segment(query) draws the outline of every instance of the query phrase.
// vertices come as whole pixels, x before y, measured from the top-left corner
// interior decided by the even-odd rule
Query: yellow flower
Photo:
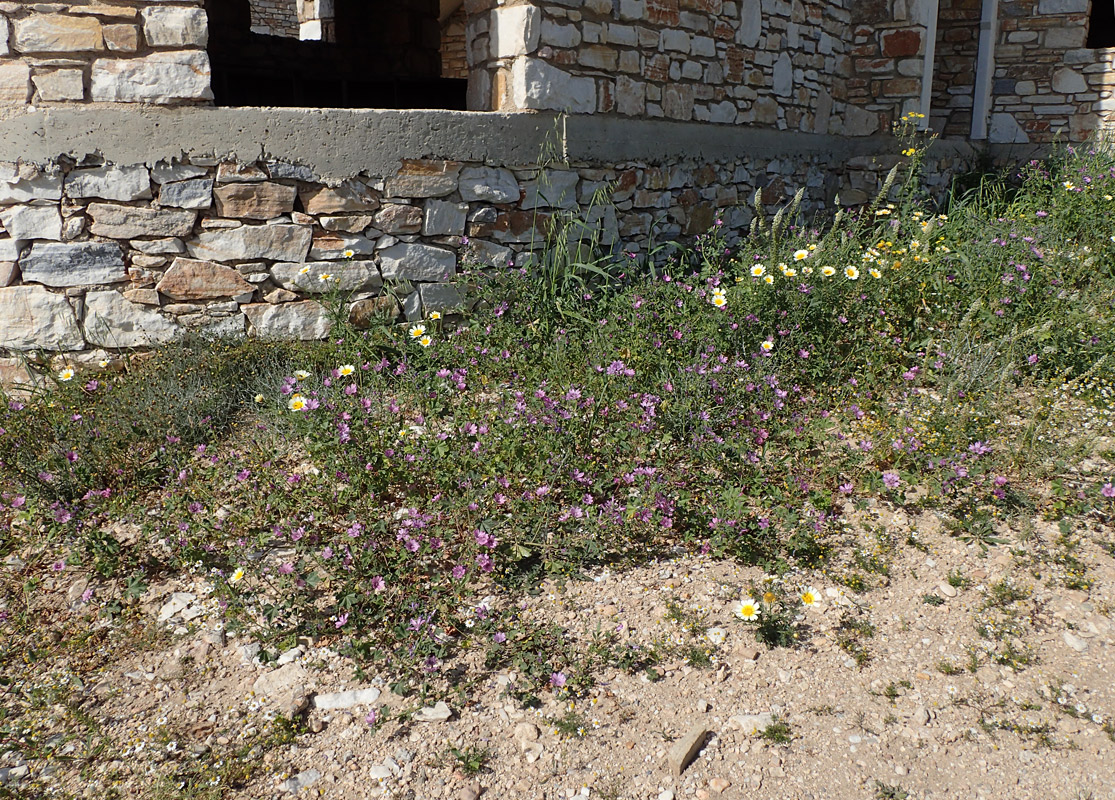
[[[1076,188],[1074,184],[1069,181],[1065,181],[1062,186],[1067,190],[1073,190]]]
[[[849,265],[844,268],[844,273],[846,277],[851,280],[856,280],[859,276],[859,271],[854,265]]]
[[[795,261],[800,261],[805,259],[809,256],[809,252],[804,249],[800,249],[794,252],[793,257]]]
[[[760,608],[754,599],[750,598],[746,598],[732,606],[734,615],[743,620],[750,621],[756,620],[760,613]]]
[[[783,271],[784,276],[790,278],[797,276],[797,270],[790,268],[788,268]]]
[[[920,241],[915,239],[910,242],[910,249],[913,250],[919,249],[921,245]]]
[[[98,362],[98,366],[102,368],[107,368],[111,363],[110,359],[103,359]]]
[[[300,381],[310,377],[310,372],[303,370],[298,370],[294,372],[294,377]]]
[[[774,349],[774,344],[772,340],[765,340],[760,345],[761,349],[765,352],[769,352]]]
[[[342,254],[345,259],[350,259],[354,257],[355,251],[351,249],[346,249]]]
[[[775,593],[768,591],[763,594],[763,602],[769,605],[774,603],[776,599]]]
[[[243,579],[245,575],[245,572],[243,568],[237,568],[234,572],[229,579],[231,583],[236,583]]]
[[[765,273],[765,267],[760,264],[756,264],[751,268],[750,273],[753,277],[762,277]]]
[[[418,339],[422,337],[426,332],[426,326],[419,324],[412,326],[409,330],[409,336],[414,339]]]
[[[254,397],[254,401],[258,404],[263,402],[264,398],[263,394],[256,394]]]
[[[773,284],[775,278],[771,275],[766,275],[763,277],[763,281],[768,285]]]
[[[873,268],[869,270],[869,274],[875,279],[881,278],[881,272],[877,269]]]
[[[352,375],[355,371],[355,367],[351,364],[347,364],[342,366],[338,369],[339,376],[346,377]]]
[[[902,151],[902,155],[908,157],[912,156],[916,153],[916,149],[911,147],[906,149]]]
[[[429,315],[429,319],[433,321],[441,320],[442,314],[438,311],[432,311]]]
[[[311,271],[311,267],[308,265],[306,265],[299,270],[299,275],[303,275],[307,274]]]
[[[424,348],[429,347],[432,343],[432,338],[428,335],[422,335],[418,340],[419,344]]]
[[[714,293],[711,299],[711,303],[718,308],[722,308],[726,306],[727,302],[726,298],[723,293],[717,294]]]
[[[300,395],[297,394],[292,396],[288,403],[288,409],[292,411],[300,411],[305,409],[306,405],[305,399]]]
[[[59,380],[64,382],[69,381],[76,375],[75,370],[71,367],[67,367],[59,372],[58,376]]]
[[[812,587],[808,587],[801,592],[801,600],[804,606],[815,607],[819,602],[820,598],[817,590]]]
[[[318,275],[321,282],[328,282],[333,280],[334,276],[329,273],[322,273]]]
[[[875,216],[884,216],[889,215],[893,212],[888,208],[880,208],[875,211]]]
[[[822,275],[826,277],[830,277],[834,275],[836,271],[832,266],[824,266],[821,270]]]

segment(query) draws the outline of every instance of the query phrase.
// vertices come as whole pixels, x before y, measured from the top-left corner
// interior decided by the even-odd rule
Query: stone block
[[[19,351],[39,350],[60,351],[80,350],[84,347],[85,341],[71,306],[63,294],[54,294],[39,286],[17,286],[0,289],[0,320],[5,321],[0,327],[0,348]]]
[[[1039,0],[1037,10],[1039,15],[1054,15],[1080,13],[1087,13],[1089,9],[1089,0]]]
[[[376,228],[386,233],[394,235],[404,235],[421,233],[423,218],[422,209],[413,205],[391,203],[386,205],[376,214],[374,223]]]
[[[1054,74],[1052,80],[1052,86],[1055,92],[1067,94],[1087,92],[1089,88],[1087,82],[1080,73],[1070,68],[1063,68],[1057,70]]]
[[[148,170],[143,165],[125,166],[106,165],[98,168],[74,170],[67,175],[65,182],[65,193],[68,197],[76,199],[95,198],[127,202],[151,198],[151,185]]]
[[[538,178],[523,184],[524,198],[521,206],[523,210],[532,210],[538,208],[557,208],[570,209],[575,207],[577,202],[577,186],[579,179],[578,174],[571,170],[547,170]]]
[[[1004,112],[991,114],[988,138],[991,143],[1029,143],[1029,137],[1019,124],[1013,115],[1009,113]]]
[[[308,341],[325,338],[331,329],[331,322],[325,309],[316,301],[303,301],[277,304],[262,303],[243,306],[242,310],[246,315],[251,326],[251,333],[259,338],[291,340],[296,339]]]
[[[307,226],[278,225],[244,226],[233,229],[202,232],[195,241],[186,245],[193,258],[217,261],[246,261],[262,259],[292,262],[301,262],[306,259],[312,240],[312,230]]]
[[[211,70],[208,55],[203,51],[178,51],[174,52],[157,52],[141,58],[117,59],[99,59],[93,62],[91,73],[91,99],[100,102],[168,103],[180,100],[211,100],[213,96],[210,88]]]
[[[216,188],[213,193],[217,213],[222,217],[266,220],[292,212],[297,191],[293,186],[264,181],[256,183],[228,184]]]
[[[431,283],[418,284],[418,289],[424,314],[428,316],[430,312],[452,312],[461,310],[464,303],[464,296],[458,287],[451,285]]]
[[[214,182],[213,178],[207,177],[162,184],[159,194],[159,205],[188,209],[208,209],[212,203],[212,199]]]
[[[113,283],[123,281],[127,278],[122,248],[119,244],[101,242],[61,243],[39,242],[33,245],[20,261],[20,268],[25,282],[39,283],[53,287],[64,287]]]
[[[207,15],[203,9],[171,6],[145,8],[141,10],[144,27],[144,36],[151,47],[173,47],[192,46],[205,47],[208,42]]]
[[[87,341],[100,347],[119,348],[148,347],[168,342],[179,336],[183,329],[175,321],[168,319],[149,307],[131,302],[114,290],[88,292],[85,297],[85,315],[83,325]]]
[[[379,257],[382,276],[386,280],[407,280],[437,282],[446,282],[455,275],[457,259],[455,254],[451,251],[429,245],[400,243],[381,251]]]
[[[900,58],[918,55],[921,49],[922,41],[921,31],[906,29],[885,33],[882,37],[882,55],[887,58]]]
[[[463,235],[468,211],[468,204],[449,202],[431,199],[426,202],[422,231],[424,236],[457,235]]]
[[[459,188],[462,199],[467,202],[478,201],[493,203],[516,203],[520,196],[520,187],[513,174],[508,169],[484,167],[468,167],[460,172]]]
[[[268,173],[254,163],[224,162],[218,165],[216,180],[218,184],[233,183],[244,183],[261,182],[268,179]]]
[[[0,106],[23,106],[29,102],[31,90],[30,70],[27,64],[19,61],[11,61],[6,63],[0,63]]]
[[[182,181],[195,178],[204,177],[209,174],[209,170],[203,167],[189,164],[171,163],[160,161],[151,169],[151,177],[155,183],[164,184]]]
[[[185,246],[181,239],[175,238],[162,238],[164,239],[146,240],[131,240],[130,246],[141,253],[150,255],[173,254],[185,253]]]
[[[440,197],[450,194],[457,189],[461,166],[459,162],[420,159],[416,160],[404,159],[400,171],[386,182],[385,192],[387,196],[397,198],[417,198]]]
[[[1077,27],[1050,28],[1046,30],[1044,38],[1044,47],[1050,50],[1061,51],[1076,48],[1080,48],[1084,46],[1087,32],[1085,26],[1081,25]]]
[[[6,17],[0,16],[0,56],[7,56],[10,52],[9,37],[10,39],[10,25]]]
[[[81,69],[61,69],[34,75],[32,81],[38,93],[40,100],[45,102],[76,101],[82,100],[84,95],[83,75]]]
[[[103,36],[107,49],[112,52],[132,53],[139,49],[139,30],[137,26],[129,24],[112,24],[103,26]]]
[[[374,221],[374,216],[366,214],[358,215],[328,216],[321,216],[318,221],[324,230],[334,232],[361,233],[372,225]]]
[[[744,47],[753,48],[758,44],[762,33],[763,22],[762,5],[761,0],[742,0],[740,4],[740,25],[736,37],[736,42]]]
[[[538,47],[541,30],[541,9],[533,5],[520,5],[495,9],[491,12],[490,23],[490,43],[492,55],[496,59],[516,57],[534,52]]]
[[[160,293],[174,300],[185,301],[232,297],[253,292],[255,288],[249,283],[235,270],[212,262],[185,258],[176,258],[170,269],[165,273],[155,288]]]
[[[375,191],[358,180],[348,180],[336,187],[321,186],[304,189],[300,194],[305,213],[315,215],[344,213],[362,211],[375,211],[379,206],[379,200]]]
[[[142,237],[179,237],[188,236],[192,231],[196,217],[193,211],[183,210],[161,209],[95,203],[88,206],[88,214],[93,220],[90,230],[95,235],[110,238],[126,239]]]
[[[365,236],[341,233],[332,233],[324,236],[316,236],[313,240],[309,255],[311,260],[338,260],[350,258],[359,255],[369,255],[374,254],[377,242]]]
[[[357,301],[350,306],[349,313],[349,322],[358,329],[368,329],[380,324],[386,324],[394,320],[400,314],[400,308],[394,297],[388,296],[381,296]]]
[[[0,209],[0,220],[11,237],[16,240],[39,239],[58,240],[62,239],[62,224],[61,215],[57,206],[21,205]]]
[[[100,20],[89,17],[66,16],[59,14],[33,14],[14,23],[14,46],[17,51],[24,54],[93,52],[105,50]]]
[[[315,294],[324,294],[334,290],[349,292],[378,290],[384,284],[374,260],[350,260],[334,262],[289,263],[285,262],[277,263],[271,268],[271,276],[275,283],[287,290]],[[331,280],[322,280],[321,275],[331,275]]]
[[[506,247],[481,239],[474,239],[469,242],[468,248],[462,258],[468,264],[478,264],[495,267],[506,267],[513,260],[514,252],[511,248]]]
[[[596,84],[593,78],[574,76],[559,69],[540,59],[520,56],[513,64],[511,71],[511,97],[515,107],[524,110],[552,110],[573,113],[593,113],[596,109]]]
[[[56,201],[61,199],[62,193],[62,177],[57,175],[40,174],[30,178],[21,178],[15,176],[10,180],[0,180],[0,205],[5,205],[38,201]]]

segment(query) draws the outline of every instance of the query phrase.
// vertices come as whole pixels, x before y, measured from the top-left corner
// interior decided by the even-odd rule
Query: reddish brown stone
[[[269,182],[257,183],[234,183],[218,186],[214,191],[215,209],[221,217],[268,220],[291,212],[297,192],[294,187]]]
[[[892,58],[913,56],[919,53],[921,45],[921,32],[914,30],[899,30],[884,35],[882,52],[884,56]]]
[[[240,276],[236,270],[211,262],[185,258],[178,258],[156,286],[157,291],[175,300],[184,301],[236,296],[254,291],[254,287]]]

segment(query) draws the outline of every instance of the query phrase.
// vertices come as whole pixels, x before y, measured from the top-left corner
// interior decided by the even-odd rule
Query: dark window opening
[[[1093,0],[1090,13],[1086,46],[1090,48],[1104,48],[1115,47],[1115,0]]]
[[[296,17],[302,2],[289,1],[290,12],[285,12],[283,2],[254,5],[254,0],[206,0],[210,35],[208,49],[212,66],[212,86],[217,106],[251,106],[421,109],[466,109],[467,79],[442,77],[439,0],[333,0],[328,6],[332,16],[306,21]]]

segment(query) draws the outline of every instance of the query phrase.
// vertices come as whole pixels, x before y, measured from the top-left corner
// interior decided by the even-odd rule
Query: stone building
[[[83,0],[0,2],[0,351],[63,351],[79,361],[101,351],[150,345],[191,328],[218,333],[316,337],[327,331],[319,273],[337,275],[359,321],[392,303],[383,297],[385,281],[402,300],[400,313],[411,319],[458,305],[452,278],[467,262],[505,266],[543,245],[555,217],[579,214],[597,225],[604,241],[637,250],[648,241],[698,234],[719,217],[734,227],[750,219],[745,201],[758,189],[770,205],[805,187],[808,208],[866,202],[897,157],[890,125],[911,111],[942,136],[932,153],[933,178],[942,186],[983,148],[1008,156],[1058,140],[1081,141],[1111,122],[1115,109],[1115,17],[1111,0],[298,0]],[[610,192],[609,204],[592,202],[602,188]]]

